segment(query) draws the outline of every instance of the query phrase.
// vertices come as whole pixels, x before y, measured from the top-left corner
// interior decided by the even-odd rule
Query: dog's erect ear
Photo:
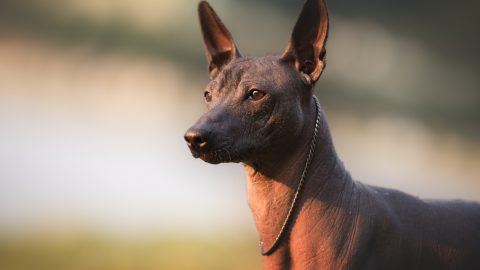
[[[236,58],[241,57],[241,56],[233,41],[233,39],[230,33],[221,21],[216,13],[206,1],[203,1],[199,3],[198,9],[200,22],[204,41],[206,48],[206,53],[209,64],[210,77],[213,79],[220,72],[223,67]]]
[[[295,25],[291,38],[287,47],[281,58],[285,61],[290,62],[295,65],[297,70],[310,78],[314,82],[318,80],[325,66],[325,44],[327,39],[329,26],[328,11],[324,0],[307,0],[303,7],[300,16]]]

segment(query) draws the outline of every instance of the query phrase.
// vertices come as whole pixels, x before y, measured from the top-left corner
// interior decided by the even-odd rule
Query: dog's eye
[[[207,91],[204,92],[204,97],[206,101],[206,102],[210,102],[212,100],[212,96],[211,92]]]
[[[265,96],[265,93],[257,89],[251,89],[248,93],[248,99],[250,99],[256,101],[260,100],[261,99]]]

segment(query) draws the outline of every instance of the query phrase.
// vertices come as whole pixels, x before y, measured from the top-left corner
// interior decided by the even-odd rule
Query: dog
[[[472,269],[480,269],[480,203],[453,201],[425,201],[396,190],[370,186],[353,180],[336,154],[326,119],[313,90],[326,65],[326,44],[329,27],[328,11],[324,0],[307,0],[295,25],[288,45],[281,55],[255,58],[243,57],[234,42],[230,33],[209,4],[204,1],[199,4],[199,17],[209,65],[210,82],[207,86],[204,95],[208,110],[184,135],[193,156],[213,164],[228,162],[243,163],[247,176],[248,200],[259,236],[264,269]]]

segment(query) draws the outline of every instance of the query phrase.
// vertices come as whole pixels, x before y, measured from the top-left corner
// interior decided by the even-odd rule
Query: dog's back
[[[364,198],[360,214],[373,219],[374,229],[370,235],[369,244],[364,248],[375,250],[369,254],[375,257],[375,264],[382,262],[387,269],[479,269],[480,265],[480,204],[475,202],[431,200],[422,200],[408,194],[395,190],[366,185],[356,182],[360,192]],[[376,269],[382,269],[377,265]],[[365,264],[369,263],[367,258]]]

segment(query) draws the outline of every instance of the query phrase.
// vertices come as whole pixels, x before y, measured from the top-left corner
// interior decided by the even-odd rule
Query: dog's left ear
[[[205,1],[201,1],[198,6],[198,10],[201,27],[206,50],[207,59],[209,63],[209,70],[211,79],[215,78],[224,67],[234,59],[241,57],[240,53],[237,48],[230,33],[210,5]]]
[[[325,66],[325,53],[326,55],[325,45],[328,35],[329,23],[327,7],[324,0],[307,0],[303,7],[300,16],[295,25],[291,38],[285,51],[281,57],[281,59],[287,62],[291,62],[299,72],[309,77],[312,83],[318,80]]]

